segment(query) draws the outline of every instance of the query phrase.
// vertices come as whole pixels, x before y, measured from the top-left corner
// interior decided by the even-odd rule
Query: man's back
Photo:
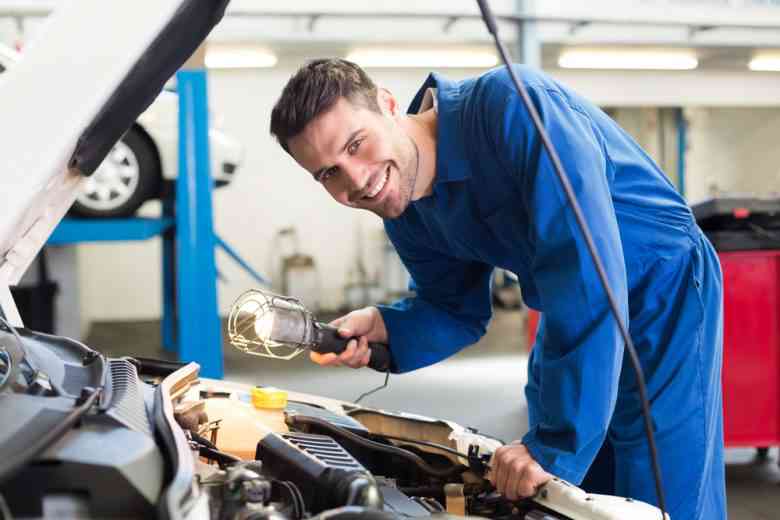
[[[496,69],[476,78],[457,83],[435,74],[428,78],[409,110],[415,113],[427,88],[436,88],[438,117],[437,172],[432,195],[412,203],[400,218],[385,221],[386,229],[410,271],[417,290],[417,300],[383,310],[394,352],[404,370],[431,363],[470,343],[474,329],[483,326],[490,311],[485,290],[491,265],[517,273],[526,303],[544,316],[529,368],[528,400],[531,429],[522,442],[547,471],[579,483],[594,460],[602,465],[600,447],[609,446],[612,472],[604,490],[655,502],[635,378],[623,355],[623,346],[581,234],[537,134],[504,69]],[[717,259],[681,196],[643,150],[601,110],[539,72],[517,67],[573,185],[640,356],[653,405],[665,480],[671,492],[673,518],[717,518],[725,514],[720,390],[721,340],[721,278]],[[435,344],[428,352],[400,328],[418,330],[407,318],[398,318],[395,311],[413,311],[420,323],[430,324],[425,337]],[[433,308],[447,311],[447,320]]]

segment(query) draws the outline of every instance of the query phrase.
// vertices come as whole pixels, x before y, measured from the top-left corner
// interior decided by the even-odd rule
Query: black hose
[[[335,425],[325,420],[310,416],[294,415],[290,415],[287,420],[295,425],[311,425],[316,426],[338,436],[352,441],[366,448],[391,454],[401,457],[413,463],[424,472],[440,478],[444,478],[459,474],[467,470],[467,467],[460,465],[454,465],[448,468],[436,468],[432,466],[419,456],[407,450],[394,446],[384,444],[367,439],[344,428]]]
[[[219,451],[219,448],[213,443],[209,440],[190,430],[190,434],[192,439],[199,444],[203,445],[212,449]]]
[[[227,466],[236,463],[243,462],[243,460],[233,455],[220,450],[217,446],[207,439],[194,432],[190,431],[190,435],[192,440],[199,445],[199,455],[217,462],[222,470]]]
[[[288,493],[291,506],[293,510],[292,513],[293,520],[299,520],[304,517],[306,510],[306,505],[302,494],[299,488],[293,482],[289,481],[274,480],[271,485],[276,487],[277,491],[283,489]]]
[[[232,455],[209,447],[204,445],[199,445],[199,455],[208,459],[217,461],[221,469],[225,469],[229,465],[235,464],[243,461],[242,460]]]
[[[432,442],[391,435],[380,433],[372,433],[372,435],[381,437],[387,439],[393,440],[430,447],[468,460],[470,456],[444,445]]]
[[[578,203],[569,179],[563,168],[559,157],[543,126],[540,117],[527,92],[511,66],[507,50],[499,38],[497,25],[486,0],[477,0],[486,26],[494,38],[496,46],[504,64],[533,121],[557,174],[587,246],[618,327],[625,344],[637,381],[644,419],[644,424],[650,450],[657,497],[662,514],[662,518],[666,519],[665,508],[665,499],[662,483],[660,466],[654,437],[645,381],[639,358],[625,323],[620,314],[615,297],[609,285],[605,269],[598,253],[587,223]]]

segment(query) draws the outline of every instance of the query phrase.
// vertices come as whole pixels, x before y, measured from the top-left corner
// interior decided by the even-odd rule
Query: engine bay
[[[495,491],[485,477],[491,455],[503,442],[452,422],[403,413],[379,410],[324,397],[201,378],[198,365],[137,358],[109,358],[74,340],[0,324],[0,329],[0,479],[0,518],[112,518],[263,519],[288,520],[346,518],[394,518],[442,516],[560,520],[655,518],[658,510],[644,503],[616,497],[589,494],[557,478],[547,484],[531,499],[511,502]],[[258,402],[258,392],[285,399]]]

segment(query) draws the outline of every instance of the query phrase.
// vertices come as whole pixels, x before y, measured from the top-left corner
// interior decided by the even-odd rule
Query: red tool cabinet
[[[724,279],[724,340],[723,389],[725,442],[727,446],[747,446],[764,447],[780,445],[780,251],[734,251],[719,253]]]

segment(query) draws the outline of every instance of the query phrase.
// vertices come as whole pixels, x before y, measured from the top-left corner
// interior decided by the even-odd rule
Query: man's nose
[[[351,203],[361,199],[369,177],[368,172],[363,168],[357,165],[344,165],[343,171],[348,182],[347,191],[348,189],[348,199]]]

